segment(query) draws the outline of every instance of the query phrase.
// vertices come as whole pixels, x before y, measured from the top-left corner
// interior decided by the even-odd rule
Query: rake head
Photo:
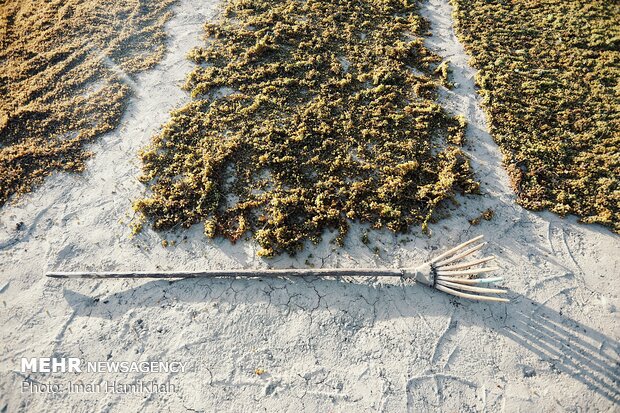
[[[414,279],[419,282],[446,293],[459,297],[483,301],[508,302],[508,299],[495,296],[495,294],[506,294],[506,290],[494,288],[481,287],[481,285],[502,281],[503,277],[477,278],[471,278],[473,276],[498,270],[498,267],[485,267],[481,265],[493,260],[495,256],[490,256],[479,259],[465,260],[469,256],[482,248],[486,243],[482,243],[472,246],[482,239],[484,235],[480,235],[449,250],[428,262],[415,268],[403,270],[403,277]]]

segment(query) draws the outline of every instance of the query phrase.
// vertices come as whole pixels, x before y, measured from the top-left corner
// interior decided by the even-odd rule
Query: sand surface
[[[267,261],[255,258],[256,244],[205,240],[200,227],[161,235],[147,229],[135,239],[130,238],[131,201],[142,194],[137,153],[168,118],[168,112],[190,99],[179,87],[192,66],[184,55],[201,41],[202,23],[217,14],[217,2],[181,0],[166,28],[170,36],[169,51],[159,66],[139,76],[132,87],[137,88],[120,127],[91,148],[96,154],[82,175],[57,174],[48,179],[41,188],[0,210],[0,412],[8,411],[387,411],[512,411],[617,410],[619,401],[618,330],[620,237],[601,227],[580,225],[571,217],[564,219],[550,213],[531,213],[516,205],[497,148],[487,131],[465,52],[453,33],[448,0],[429,0],[422,13],[431,20],[433,33],[427,44],[453,64],[456,89],[442,93],[443,104],[455,113],[463,113],[470,121],[467,150],[486,194],[462,199],[450,218],[430,227],[434,235],[430,239],[416,231],[408,237],[396,237],[386,232],[370,232],[371,247],[360,243],[361,227],[354,228],[343,250],[325,242],[294,258],[283,257]],[[459,300],[421,286],[356,279],[341,281],[321,279],[134,281],[55,280],[44,277],[45,270],[186,270],[212,268],[409,266],[424,260],[440,249],[481,233],[488,239],[487,252],[497,255],[512,301],[509,305],[487,304]],[[21,374],[20,357],[80,357],[87,361],[182,361],[190,371],[184,373],[74,374]],[[34,383],[154,380],[175,385],[177,391],[166,393],[31,394],[21,392],[24,380]],[[473,227],[467,222],[489,207],[496,217]],[[178,244],[165,248],[161,244],[163,237]]]

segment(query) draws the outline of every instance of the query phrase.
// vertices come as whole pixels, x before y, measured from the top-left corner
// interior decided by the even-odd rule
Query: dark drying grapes
[[[136,0],[109,2],[90,0],[45,1],[39,0],[9,0],[0,3],[0,207],[11,195],[26,192],[55,170],[79,171],[83,169],[85,160],[90,154],[84,147],[98,136],[115,128],[118,124],[130,93],[129,88],[119,74],[131,75],[153,66],[163,55],[165,44],[164,22],[171,16],[168,9],[172,1],[145,2]]]
[[[620,232],[620,2],[605,0],[525,0],[515,1],[451,0],[455,7],[457,31],[479,72],[477,79],[490,121],[490,131],[503,153],[505,162],[520,204],[527,208],[538,210],[546,208],[561,215],[572,214],[579,215],[582,222],[604,224],[616,232]]]
[[[190,53],[197,65],[187,82],[193,101],[172,114],[172,118],[142,155],[145,181],[153,193],[147,198],[136,202],[135,207],[159,229],[204,223],[206,236],[222,235],[234,241],[249,230],[263,248],[258,254],[268,256],[282,252],[295,253],[307,239],[318,243],[325,228],[337,229],[342,243],[351,219],[401,232],[416,224],[425,227],[443,201],[452,198],[456,192],[477,192],[478,184],[473,180],[468,159],[458,147],[464,139],[465,118],[450,116],[435,102],[436,89],[447,69],[437,69],[441,60],[422,44],[428,25],[419,16],[415,1],[389,0],[266,0],[262,1],[228,0],[220,20],[206,25],[206,45]]]

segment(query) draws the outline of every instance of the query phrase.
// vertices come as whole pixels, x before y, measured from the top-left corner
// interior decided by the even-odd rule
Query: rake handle
[[[205,278],[228,277],[246,277],[250,278],[292,276],[333,276],[337,277],[354,276],[360,276],[364,277],[377,276],[400,277],[404,275],[406,270],[396,269],[365,269],[275,269],[241,270],[219,270],[197,271],[178,271],[138,272],[50,272],[46,273],[46,277],[65,279],[71,278],[102,279],[141,278]]]

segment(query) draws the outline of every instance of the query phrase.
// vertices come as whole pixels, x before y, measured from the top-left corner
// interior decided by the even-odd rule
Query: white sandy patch
[[[294,259],[287,257],[266,261],[255,258],[255,244],[205,240],[198,225],[190,230],[158,235],[147,228],[138,238],[129,238],[130,203],[145,191],[136,178],[140,174],[137,153],[169,118],[168,113],[190,99],[179,87],[193,65],[184,58],[191,47],[201,44],[202,24],[217,12],[214,1],[182,0],[167,28],[170,35],[169,51],[160,65],[135,79],[138,88],[119,129],[99,140],[85,173],[79,175],[57,174],[36,191],[0,210],[0,340],[1,346],[0,411],[280,411],[491,411],[612,410],[618,401],[618,275],[620,271],[620,238],[602,227],[578,225],[574,218],[562,219],[550,213],[531,213],[516,205],[496,146],[487,132],[465,53],[453,33],[448,0],[431,0],[424,5],[424,15],[432,21],[433,36],[427,44],[451,61],[458,87],[442,94],[447,108],[468,118],[470,125],[467,147],[486,195],[465,198],[449,219],[431,226],[434,236],[429,239],[417,230],[409,238],[371,231],[369,248],[360,242],[361,227],[354,228],[345,249],[338,251],[326,241]],[[497,255],[513,301],[510,305],[484,304],[459,300],[421,286],[321,279],[130,281],[53,280],[44,277],[45,270],[152,270],[307,266],[413,266],[445,247],[481,233],[490,241],[486,252]],[[71,374],[31,374],[27,379],[34,383],[49,383],[152,380],[177,387],[174,392],[154,394],[21,394],[24,376],[20,372],[20,357],[79,357],[89,361],[183,361],[192,367],[187,373]],[[467,223],[488,207],[496,213],[494,219],[474,227]],[[163,248],[162,237],[179,242],[175,246]]]

